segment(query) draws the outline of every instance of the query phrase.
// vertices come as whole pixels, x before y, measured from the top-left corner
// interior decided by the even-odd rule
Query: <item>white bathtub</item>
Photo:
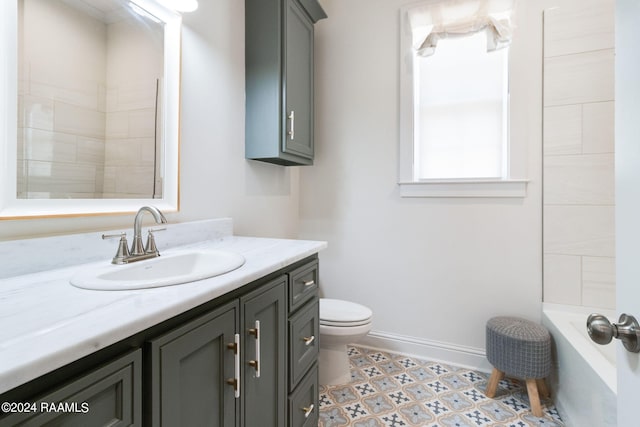
[[[616,411],[617,407],[616,398],[617,390],[616,367],[616,340],[608,345],[602,346],[591,341],[586,330],[586,319],[590,313],[597,312],[606,316],[611,320],[617,319],[611,310],[543,303],[542,322],[549,330],[553,338],[554,346],[554,370],[550,383],[556,405],[566,425],[578,427],[586,426],[615,427],[617,423]]]

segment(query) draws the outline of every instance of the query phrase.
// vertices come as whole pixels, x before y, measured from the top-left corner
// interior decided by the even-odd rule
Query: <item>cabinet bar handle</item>
[[[315,281],[316,280],[312,279],[308,281],[306,281],[304,282],[304,286],[307,287],[314,285],[315,285]]]
[[[260,377],[260,344],[260,321],[256,319],[255,324],[255,328],[249,329],[249,334],[255,336],[255,360],[251,360],[247,363],[251,366],[255,368],[255,374],[256,378]]]
[[[308,346],[315,341],[315,336],[311,335],[313,336],[307,337],[303,337],[302,339],[304,342],[306,346]]]
[[[307,418],[308,418],[313,411],[314,409],[314,404],[312,404],[308,407],[304,407],[300,409],[304,412],[304,417]]]
[[[235,333],[234,338],[234,342],[227,345],[228,348],[234,351],[234,378],[230,379],[227,379],[227,384],[234,386],[234,394],[235,398],[240,398],[240,384],[241,380],[240,375],[241,362],[240,353],[240,335]]]
[[[290,121],[290,129],[288,133],[290,137],[290,140],[294,140],[295,124],[295,117],[294,110],[292,110],[288,116],[288,118]]]

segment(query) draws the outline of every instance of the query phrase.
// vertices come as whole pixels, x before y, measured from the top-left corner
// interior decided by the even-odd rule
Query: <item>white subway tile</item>
[[[151,197],[153,193],[154,175],[152,167],[128,167],[126,170],[127,174],[119,173],[116,177],[116,192],[124,197],[127,194],[132,195],[136,195],[136,197],[149,198]]]
[[[134,82],[128,82],[122,83],[118,86],[117,109],[119,111],[129,111],[143,109],[155,109],[156,103],[156,81],[153,79],[147,79]]]
[[[25,95],[23,98],[23,120],[25,128],[32,128],[52,131],[54,128],[54,103],[49,99],[37,96]]]
[[[77,158],[79,162],[95,164],[96,166],[100,166],[104,164],[105,154],[105,143],[103,139],[98,138],[78,137],[77,140]]]
[[[95,193],[95,166],[91,165],[33,161],[29,161],[29,192],[36,192],[63,193]]]
[[[544,205],[543,212],[544,229],[543,234],[543,250],[545,254],[557,254],[613,257],[615,252],[614,206],[570,206]]]
[[[614,114],[614,101],[609,102],[593,103],[583,105],[583,116],[584,118],[582,127],[583,139],[583,153],[614,153],[614,129],[615,125]]]
[[[549,57],[610,48],[614,47],[614,20],[615,0],[584,0],[577,4],[571,5],[566,3],[556,8],[544,10],[544,57]]]
[[[129,118],[127,112],[110,112],[106,114],[106,132],[105,134],[107,141],[113,138],[127,138],[129,135]]]
[[[100,112],[56,101],[55,104],[55,112],[54,129],[59,132],[64,132],[80,136],[84,136],[96,138],[103,138],[105,131],[105,113]]]
[[[614,99],[614,49],[597,51],[549,58],[544,59],[544,106],[562,105],[595,102],[610,101]]]
[[[615,299],[616,291],[615,258],[611,257],[588,257],[584,256],[582,262],[582,305],[606,308],[615,309],[616,305]]]
[[[113,138],[115,139],[107,139],[105,146],[105,165],[112,166],[135,166],[139,165],[141,148],[137,139],[131,139],[127,138],[119,139]]]
[[[76,161],[76,136],[67,134],[36,129],[25,129],[24,136],[23,151],[26,159],[54,162],[63,162],[72,163]]]
[[[138,140],[141,148],[140,155],[140,159],[139,166],[153,166],[156,154],[160,151],[160,147],[155,148],[155,142],[154,138],[139,138]]]
[[[581,256],[546,254],[544,256],[544,277],[543,275],[544,302],[561,304],[580,305],[581,301]]]
[[[136,138],[153,137],[155,134],[155,110],[151,109],[143,109],[141,110],[129,111],[129,138]]]
[[[568,106],[544,107],[543,146],[545,156],[553,155],[576,154],[581,153],[582,133],[582,109],[581,105],[566,105]]]
[[[543,161],[544,181],[544,205],[615,205],[614,160],[614,154],[590,154],[586,155],[546,156]]]

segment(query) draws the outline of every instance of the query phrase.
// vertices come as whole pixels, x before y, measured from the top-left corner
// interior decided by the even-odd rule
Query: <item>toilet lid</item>
[[[360,325],[368,323],[371,319],[372,315],[372,311],[368,308],[359,304],[343,300],[320,298],[320,324],[341,326],[354,325]]]

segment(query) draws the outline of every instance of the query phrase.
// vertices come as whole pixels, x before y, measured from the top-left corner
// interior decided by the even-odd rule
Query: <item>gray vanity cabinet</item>
[[[238,303],[234,302],[211,312],[153,340],[148,343],[151,362],[151,426],[200,426],[233,427],[237,425],[239,407],[236,403],[233,384],[228,384],[226,380],[235,378],[235,337],[238,321]]]
[[[313,44],[314,40],[314,22],[327,16],[316,0],[245,0],[246,76],[246,111],[245,154],[246,158],[288,166],[313,164],[314,152],[313,132],[314,114],[314,102],[313,98],[314,82],[313,74],[314,62]]]
[[[282,275],[221,308],[215,310],[149,342],[152,368],[152,427],[167,426],[258,427],[280,427],[286,425],[287,344],[286,335],[287,305],[286,292],[287,276]],[[241,354],[236,361],[236,350]]]
[[[78,411],[0,414],[0,427],[46,425],[72,427],[132,426],[175,427],[277,427],[318,425],[318,377],[317,370],[318,338],[317,256],[314,255],[174,317],[48,374],[0,395],[0,402],[67,402],[78,405],[87,402],[89,411]]]

